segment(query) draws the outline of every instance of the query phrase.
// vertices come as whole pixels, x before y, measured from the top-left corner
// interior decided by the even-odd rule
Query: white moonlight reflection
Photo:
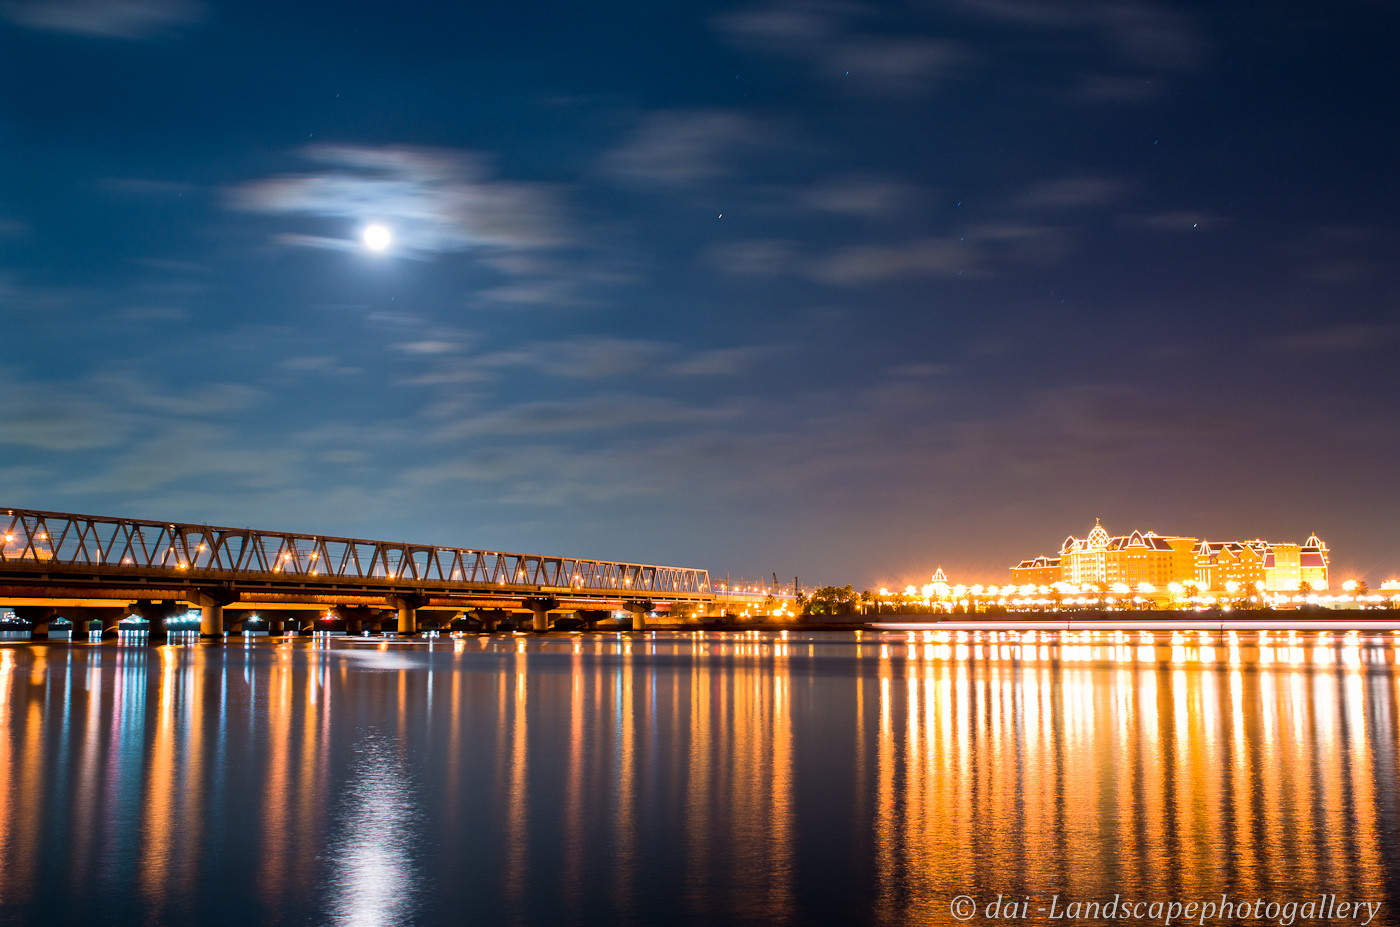
[[[348,812],[341,825],[341,836],[332,842],[329,856],[338,868],[333,879],[332,922],[349,927],[389,927],[407,922],[411,916],[411,886],[417,878],[411,853],[410,836],[415,832],[418,814],[410,796],[407,771],[391,744],[372,738],[359,748],[360,758],[349,778],[353,784],[346,797]]]
[[[366,227],[362,233],[362,239],[366,247],[371,250],[377,252],[385,251],[392,242],[392,234],[388,228],[379,224],[373,224]]]

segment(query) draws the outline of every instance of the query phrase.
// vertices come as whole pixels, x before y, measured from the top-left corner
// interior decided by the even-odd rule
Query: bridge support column
[[[647,613],[656,607],[651,600],[636,602],[629,602],[625,604],[626,610],[632,613],[632,631],[646,631]]]
[[[133,616],[144,619],[147,623],[148,643],[166,639],[166,620],[182,610],[181,600],[165,600],[139,600],[130,610]]]
[[[327,612],[338,617],[344,624],[345,633],[352,636],[357,636],[361,633],[363,624],[367,620],[369,610],[366,608],[339,606]]]
[[[560,604],[557,599],[550,597],[527,598],[522,601],[522,605],[533,612],[532,630],[538,633],[546,633],[549,629],[549,620],[548,613],[552,610],[559,608]]]
[[[48,639],[49,622],[58,615],[53,607],[33,606],[21,606],[14,609],[16,616],[32,624],[31,639]]]
[[[418,618],[417,613],[419,609],[428,604],[428,597],[421,594],[408,594],[404,595],[395,595],[387,597],[386,602],[389,606],[397,611],[397,629],[399,634],[406,635],[416,634],[418,630],[417,622]]]
[[[223,606],[218,604],[201,604],[201,637],[214,638],[223,636]]]
[[[222,589],[196,590],[188,600],[201,609],[201,637],[207,639],[222,639],[226,628],[224,610],[226,606],[238,601],[238,595]]]
[[[591,631],[596,631],[598,622],[606,619],[610,617],[611,613],[606,610],[578,610],[575,614],[577,618],[584,622],[586,628]]]

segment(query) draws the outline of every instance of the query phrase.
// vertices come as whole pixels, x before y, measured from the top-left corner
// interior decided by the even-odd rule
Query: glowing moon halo
[[[382,225],[373,224],[366,227],[362,233],[362,241],[369,250],[377,252],[385,251],[391,243],[392,237],[389,229]]]

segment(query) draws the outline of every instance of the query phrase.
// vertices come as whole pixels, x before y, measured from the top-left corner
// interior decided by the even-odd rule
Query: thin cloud
[[[1160,95],[1166,86],[1166,82],[1148,75],[1118,75],[1090,74],[1081,77],[1073,92],[1073,96],[1086,102],[1140,102]]]
[[[1074,246],[1074,238],[1064,228],[1011,219],[981,223],[968,228],[956,237],[931,237],[893,244],[853,246],[837,249],[803,264],[802,273],[810,279],[823,283],[844,286],[856,286],[898,279],[986,276],[997,269],[1013,265],[1047,266],[1063,259]]]
[[[284,360],[280,365],[282,369],[297,373],[328,376],[348,376],[363,373],[363,369],[342,364],[333,356],[322,355],[293,356]]]
[[[732,412],[722,409],[708,409],[686,405],[667,398],[621,394],[605,395],[566,400],[529,402],[504,407],[482,415],[463,419],[440,428],[432,436],[435,440],[450,441],[491,436],[555,436],[584,433],[606,433],[646,426],[693,426],[730,417]]]
[[[122,322],[141,323],[161,323],[165,324],[187,321],[191,316],[190,312],[182,307],[172,306],[135,306],[122,309],[115,316]]]
[[[70,492],[105,493],[137,493],[199,483],[213,478],[229,489],[267,489],[292,485],[299,480],[301,455],[297,450],[279,446],[248,447],[233,429],[201,422],[175,421],[165,425],[155,434],[135,442],[115,455],[108,469],[69,484],[64,488]]]
[[[341,237],[293,232],[283,233],[278,240],[287,245],[335,248],[357,248],[355,237],[362,225],[381,222],[392,230],[394,252],[420,257],[478,249],[518,250],[563,246],[571,240],[556,191],[546,185],[492,180],[480,156],[453,150],[398,147],[317,146],[304,149],[303,156],[321,167],[315,172],[280,176],[246,183],[230,192],[229,203],[235,209],[257,213],[305,216],[336,221],[344,231]]]
[[[769,357],[780,350],[776,347],[764,346],[748,346],[742,347],[702,351],[672,367],[672,372],[682,376],[733,376],[752,368],[765,358]]]
[[[121,390],[132,407],[145,409],[164,416],[211,417],[246,410],[262,399],[264,395],[257,389],[241,383],[213,383],[188,393],[175,393],[159,391],[146,382],[130,377],[114,377],[104,383],[104,388]]]
[[[177,181],[156,180],[141,178],[111,178],[97,182],[98,188],[116,195],[156,199],[182,196],[188,193],[193,194],[199,190],[195,185]]]
[[[1053,209],[1079,208],[1104,205],[1110,202],[1125,189],[1125,184],[1115,179],[1087,176],[1076,176],[1056,179],[1033,185],[1015,203],[1024,208]]]
[[[770,347],[750,346],[704,350],[688,355],[682,346],[661,341],[600,336],[581,336],[575,338],[526,344],[511,350],[482,354],[469,359],[463,366],[477,373],[477,380],[486,379],[485,371],[529,370],[564,379],[599,381],[618,377],[675,375],[689,377],[713,375],[734,375],[749,367],[759,358],[772,352]]]
[[[1085,32],[1097,37],[1101,43],[1121,60],[1135,67],[1169,70],[1189,70],[1199,65],[1204,44],[1189,19],[1178,12],[1144,0],[953,0],[956,4],[984,17],[1027,29],[1044,31]]]
[[[459,353],[463,349],[462,345],[454,341],[431,339],[397,343],[393,344],[392,348],[403,353],[415,355],[439,355]]]
[[[1276,336],[1264,342],[1265,348],[1278,353],[1289,354],[1336,355],[1389,347],[1400,341],[1400,324],[1348,324],[1322,329]]]
[[[1176,231],[1183,232],[1212,230],[1224,224],[1224,218],[1207,213],[1188,210],[1176,210],[1144,215],[1136,215],[1126,216],[1121,220],[1124,225],[1155,231]]]
[[[746,148],[769,141],[772,133],[754,120],[730,111],[662,111],[649,116],[627,141],[604,156],[602,166],[604,173],[616,179],[641,185],[662,186],[680,186],[722,179],[733,174],[737,157]]]
[[[923,198],[921,190],[913,185],[896,181],[856,177],[846,177],[815,184],[800,195],[799,200],[804,207],[821,212],[864,218],[880,218],[907,210]]]
[[[1310,230],[1304,237],[1286,249],[1290,254],[1292,265],[1299,276],[1313,283],[1332,285],[1350,285],[1381,274],[1393,265],[1394,235],[1377,227],[1358,225],[1331,225]]]
[[[0,15],[19,25],[35,29],[114,39],[141,40],[168,35],[177,27],[195,22],[203,16],[204,5],[193,0],[15,0],[0,4]]]
[[[178,418],[220,417],[248,409],[262,397],[256,389],[238,383],[210,383],[190,392],[168,392],[147,381],[119,371],[77,382],[44,382],[23,380],[12,377],[0,378],[0,390],[7,398],[0,406],[0,444],[50,451],[79,451],[110,448],[124,445],[138,432],[156,423]]]
[[[31,448],[43,451],[75,451],[108,448],[121,444],[133,428],[133,422],[129,415],[115,413],[96,397],[80,390],[46,385],[0,381],[6,400],[0,407],[0,446]]]
[[[471,359],[471,365],[484,370],[529,369],[552,376],[570,379],[597,380],[630,374],[659,366],[672,349],[670,345],[652,340],[591,336],[582,336],[572,339],[531,343],[512,350],[484,354]]]
[[[889,368],[888,373],[895,377],[920,379],[932,377],[945,376],[953,372],[955,368],[951,364],[939,362],[927,362],[915,364],[908,364]]]
[[[771,4],[717,17],[714,26],[736,47],[804,60],[817,77],[837,82],[857,91],[882,96],[905,96],[925,93],[970,57],[962,45],[943,39],[857,31],[853,21],[870,15],[867,8],[854,4],[833,2],[808,2]]]
[[[781,240],[748,240],[715,245],[706,250],[703,255],[706,262],[728,274],[747,277],[771,277],[794,272],[798,267],[801,259],[793,242]]]
[[[978,267],[978,254],[964,242],[950,238],[931,238],[890,246],[861,246],[839,249],[809,266],[809,274],[820,282],[849,286],[883,281],[895,278],[953,276],[976,271]]]
[[[568,273],[559,270],[559,276],[541,279],[518,280],[513,282],[477,291],[473,296],[473,305],[519,306],[580,307],[595,306],[601,303],[600,299],[583,294],[583,284],[607,284],[615,281],[598,278],[587,270]]]

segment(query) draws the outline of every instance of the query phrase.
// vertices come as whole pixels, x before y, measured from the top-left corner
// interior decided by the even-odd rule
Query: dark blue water
[[[1396,924],[1399,813],[1396,651],[1391,636],[1227,638],[1040,635],[1035,642],[869,635],[655,635],[466,638],[426,644],[280,642],[173,646],[3,644],[0,653],[0,922],[7,924],[952,924],[952,900],[963,894],[978,903],[977,924],[998,892],[1032,906],[1020,923],[1066,923],[1034,908],[1079,899],[1318,901],[1318,896],[1384,905],[1371,923]]]

